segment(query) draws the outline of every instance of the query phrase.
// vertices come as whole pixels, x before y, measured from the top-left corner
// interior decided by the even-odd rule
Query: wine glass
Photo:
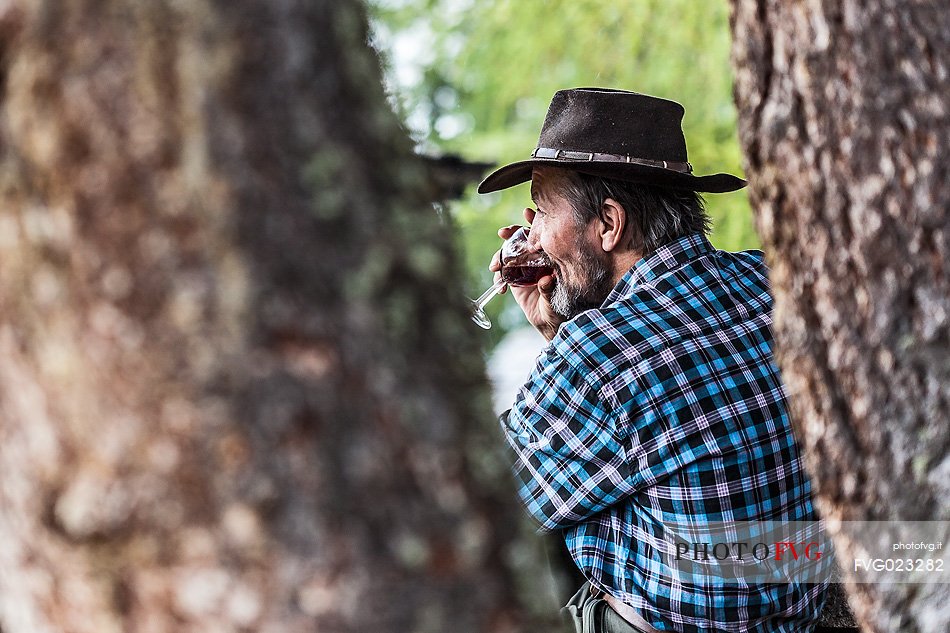
[[[472,321],[484,329],[489,329],[493,326],[483,309],[488,302],[506,286],[530,286],[536,284],[542,277],[553,274],[553,267],[550,260],[544,252],[537,248],[533,249],[528,244],[529,227],[519,227],[503,244],[501,250],[501,278],[472,303],[473,308]]]

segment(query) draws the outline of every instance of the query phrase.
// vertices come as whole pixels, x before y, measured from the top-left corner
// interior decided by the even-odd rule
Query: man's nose
[[[527,243],[531,251],[539,250],[541,249],[540,242],[540,235],[538,230],[532,224],[528,230],[527,239]]]
[[[535,215],[534,210],[530,208],[526,208],[524,212],[525,219],[528,221],[527,234],[527,243],[532,250],[539,248],[538,244],[539,238],[538,231],[533,223],[533,220]]]

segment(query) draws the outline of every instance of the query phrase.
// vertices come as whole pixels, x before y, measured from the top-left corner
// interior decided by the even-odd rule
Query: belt
[[[621,601],[610,594],[603,592],[595,588],[592,590],[603,595],[599,596],[622,618],[629,624],[644,633],[662,633],[653,627],[631,606]]]

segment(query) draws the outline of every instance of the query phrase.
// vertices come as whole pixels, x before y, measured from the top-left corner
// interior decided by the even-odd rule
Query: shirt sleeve
[[[571,526],[615,503],[633,491],[623,440],[616,427],[615,418],[582,374],[549,347],[541,356],[527,383],[520,391],[512,408],[499,417],[508,443],[516,457],[513,469],[519,486],[519,494],[528,511],[541,525],[541,531],[550,531]]]

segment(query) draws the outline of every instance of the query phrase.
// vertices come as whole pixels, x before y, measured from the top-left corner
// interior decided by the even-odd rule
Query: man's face
[[[532,181],[532,197],[536,205],[529,238],[531,243],[540,246],[551,259],[555,269],[555,285],[551,297],[552,308],[561,316],[570,319],[587,309],[599,307],[614,286],[608,254],[600,247],[599,232],[599,220],[595,219],[585,224],[578,221],[568,201],[559,194],[555,186],[558,175],[550,170],[536,169]]]

